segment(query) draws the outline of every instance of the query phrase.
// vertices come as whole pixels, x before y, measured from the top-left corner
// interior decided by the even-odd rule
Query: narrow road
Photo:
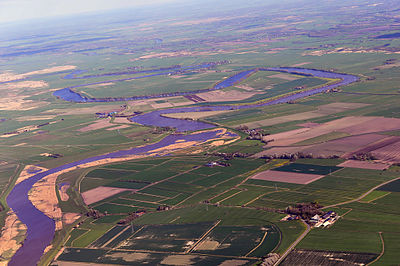
[[[292,243],[292,244],[279,259],[274,265],[275,266],[279,265],[292,250],[306,235],[310,232],[311,228],[308,224],[303,221],[302,221],[307,227],[307,229],[297,238],[295,242]]]
[[[381,240],[382,245],[382,249],[381,252],[377,258],[371,262],[370,262],[366,265],[371,265],[376,262],[384,255],[385,247],[384,241],[383,237],[382,232],[378,232]]]
[[[364,193],[360,196],[352,200],[347,201],[331,205],[323,207],[322,209],[330,208],[335,207],[342,205],[348,204],[353,202],[358,201],[363,198],[370,193],[380,187],[385,185],[389,183],[400,179],[400,177],[393,179],[380,184],[372,188],[366,192]]]

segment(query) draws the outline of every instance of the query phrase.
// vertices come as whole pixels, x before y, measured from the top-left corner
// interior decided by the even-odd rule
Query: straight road
[[[308,224],[303,221],[302,221],[307,227],[307,229],[297,238],[295,242],[292,243],[292,244],[279,259],[274,265],[275,266],[279,265],[284,259],[292,250],[306,235],[310,232],[311,228]]]

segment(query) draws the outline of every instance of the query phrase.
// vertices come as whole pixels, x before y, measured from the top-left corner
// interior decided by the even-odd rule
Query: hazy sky
[[[145,5],[172,2],[176,0],[0,0],[0,23],[5,22],[18,21],[35,18],[41,18],[60,15],[76,14],[77,13],[117,9],[127,7],[141,6]]]

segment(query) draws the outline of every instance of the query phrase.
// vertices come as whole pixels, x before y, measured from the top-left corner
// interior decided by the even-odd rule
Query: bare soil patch
[[[80,214],[76,213],[63,213],[63,222],[67,224],[70,224],[74,222],[81,217]]]
[[[56,230],[60,230],[62,227],[62,214],[61,210],[58,206],[58,200],[55,188],[56,179],[60,173],[55,173],[50,175],[49,175],[34,184],[32,188],[28,194],[29,199],[35,207],[47,216],[55,220]]]
[[[14,96],[4,96],[0,97],[0,110],[29,110],[44,106],[49,104],[47,102],[43,102],[28,100],[24,99],[28,96],[16,95]]]
[[[68,190],[70,186],[69,184],[66,184],[62,186],[59,190],[59,194],[61,201],[67,201],[69,199],[69,195],[67,194],[67,190]]]
[[[16,185],[25,180],[40,172],[47,170],[49,169],[33,165],[26,165],[22,171],[21,172],[17,180],[15,185]]]
[[[50,120],[55,118],[57,116],[53,115],[39,115],[37,116],[25,116],[19,117],[14,120],[19,121],[29,121],[46,120]]]
[[[125,261],[130,262],[146,260],[149,256],[149,254],[147,253],[137,252],[127,253],[119,252],[121,253],[118,252],[114,253],[106,255],[106,257],[109,257],[117,259],[120,258],[124,260]]]
[[[79,129],[76,131],[82,132],[86,132],[96,130],[113,126],[113,124],[110,124],[110,123],[108,119],[101,119],[89,125]]]
[[[109,131],[114,130],[118,130],[126,128],[129,128],[131,126],[127,125],[121,125],[116,127],[105,129]]]
[[[194,248],[194,250],[216,250],[220,245],[220,243],[219,242],[212,239],[208,237],[207,238]]]
[[[288,74],[282,73],[277,73],[279,74],[275,74],[268,77],[271,78],[277,78],[285,80],[291,81],[301,78],[298,76],[296,76]]]
[[[150,105],[155,109],[164,108],[173,107],[173,105],[171,103],[167,102],[163,103],[154,103]]]
[[[43,81],[19,81],[21,82],[10,83],[2,85],[2,89],[12,89],[29,88],[44,88],[49,86],[47,82]]]
[[[191,255],[170,255],[162,260],[161,263],[163,265],[180,265],[184,266],[189,265],[193,265],[194,261],[193,260],[198,257],[197,256]]]
[[[291,67],[298,67],[302,66],[313,63],[311,62],[304,62],[300,63],[291,65]]]
[[[25,78],[29,76],[41,74],[45,74],[63,71],[71,70],[76,68],[76,66],[68,65],[64,65],[66,66],[58,66],[44,69],[35,71],[28,72],[20,74],[16,74],[11,72],[0,73],[0,82],[5,82],[20,79]]]
[[[62,66],[57,66],[44,69],[30,72],[25,73],[24,75],[28,76],[42,74],[47,74],[51,73],[64,71],[71,70],[72,70],[76,68],[76,66],[72,65],[66,65]]]
[[[95,188],[82,193],[81,194],[84,200],[85,204],[89,205],[114,195],[122,192],[132,190],[130,189],[107,187],[102,186]]]
[[[4,265],[6,265],[8,261],[17,250],[22,246],[22,242],[25,237],[24,236],[27,229],[25,225],[20,221],[14,212],[10,211],[7,217],[5,222],[5,226],[1,229],[0,242],[0,263],[6,262]]]
[[[247,99],[253,96],[259,92],[237,91],[239,90],[229,90],[225,91],[220,90],[216,91],[213,91],[196,94],[200,97],[208,102],[214,102],[233,101],[238,101]]]
[[[126,118],[128,117],[115,117],[113,121],[114,123],[123,124],[132,123]]]
[[[227,260],[220,264],[219,266],[238,266],[243,265],[249,262],[246,260],[240,260],[234,259],[232,260]]]
[[[325,176],[321,175],[308,174],[298,173],[288,172],[278,171],[268,170],[256,174],[250,179],[256,179],[269,181],[278,182],[292,183],[299,184],[308,184],[317,180]]]

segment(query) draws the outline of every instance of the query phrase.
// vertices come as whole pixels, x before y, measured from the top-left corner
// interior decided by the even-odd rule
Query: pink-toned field
[[[296,153],[301,152],[308,154],[312,154],[316,157],[323,156],[330,156],[334,155],[343,156],[347,158],[350,154],[366,146],[371,144],[382,140],[388,137],[388,136],[376,134],[364,134],[366,135],[352,136],[328,141],[323,143],[311,145],[301,146],[293,146],[273,147],[269,149],[256,154],[257,157],[260,157],[264,155],[273,155],[292,154]]]
[[[243,91],[231,90],[227,91],[221,90],[217,90],[219,91],[211,91],[197,94],[197,96],[209,102],[230,101],[237,101],[246,99],[251,97],[258,93],[256,92]]]
[[[321,175],[317,175],[311,174],[298,173],[288,172],[278,171],[268,170],[259,173],[250,178],[253,179],[264,180],[266,181],[281,182],[299,184],[308,184],[317,180],[325,176]]]
[[[342,155],[349,152],[356,150],[371,144],[378,141],[380,141],[388,136],[376,134],[365,134],[367,135],[352,136],[330,141],[320,144],[314,145],[304,151],[309,153],[327,155]]]
[[[114,195],[120,193],[124,191],[131,190],[131,189],[118,188],[112,187],[107,187],[101,186],[96,188],[95,188],[82,193],[81,194],[84,200],[85,204],[89,205]]]
[[[131,126],[128,125],[121,125],[116,127],[105,129],[109,131],[113,130],[117,130],[127,128]]]
[[[400,140],[396,142],[381,148],[375,150],[371,152],[373,156],[377,157],[377,158],[383,162],[392,163],[400,163]]]
[[[398,130],[400,129],[400,119],[396,118],[374,117],[367,117],[369,118],[361,117],[355,117],[355,119],[360,119],[361,122],[353,121],[357,123],[342,129],[342,131],[347,133],[354,134],[363,134],[376,132],[380,132]]]
[[[379,163],[366,161],[348,160],[344,162],[338,165],[338,166],[343,167],[358,168],[365,169],[378,170],[382,170],[386,169],[391,165]]]
[[[390,151],[392,150],[392,146],[396,144],[399,140],[400,142],[400,137],[398,136],[385,136],[385,138],[383,138],[375,142],[372,142],[367,145],[364,146],[359,149],[355,150],[352,152],[344,155],[345,158],[349,158],[353,155],[357,154],[361,154],[370,153],[375,151],[380,150],[380,153],[385,153],[386,151]]]

